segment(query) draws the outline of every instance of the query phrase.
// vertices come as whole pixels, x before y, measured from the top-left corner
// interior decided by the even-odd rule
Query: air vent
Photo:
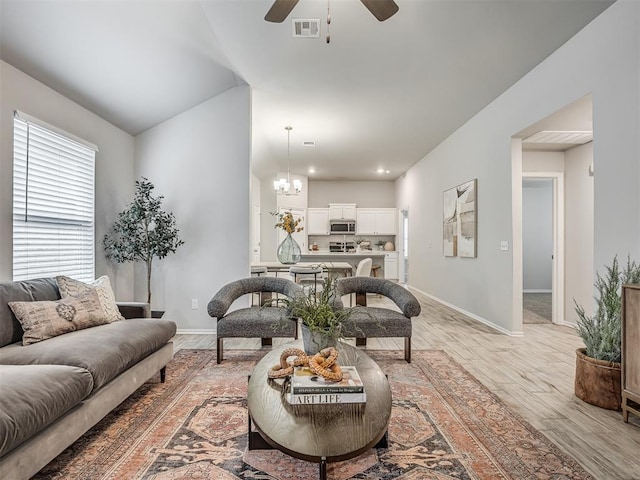
[[[320,35],[320,19],[292,19],[293,31],[293,37],[318,38]]]
[[[314,147],[316,146],[316,142],[314,141],[303,141],[302,145],[305,147]]]
[[[593,137],[593,131],[540,131],[522,140],[525,143],[534,143],[557,144],[562,144],[581,145],[592,141]]]

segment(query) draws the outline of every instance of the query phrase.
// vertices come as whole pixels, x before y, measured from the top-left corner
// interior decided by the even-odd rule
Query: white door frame
[[[405,252],[404,246],[405,242],[404,233],[404,217],[402,212],[405,211],[409,212],[409,208],[407,205],[406,207],[398,209],[398,216],[397,214],[398,222],[398,232],[396,248],[398,252],[398,279],[399,283],[404,283],[405,275],[405,265],[404,258]]]
[[[564,264],[565,212],[564,189],[564,172],[522,172],[522,178],[545,178],[552,179],[553,185],[553,215],[552,224],[553,234],[552,289],[552,322],[555,324],[564,324],[565,320],[565,271]],[[519,259],[514,258],[521,266],[523,263],[522,249],[520,251]],[[522,209],[519,214],[522,216]],[[520,224],[522,228],[522,220]]]

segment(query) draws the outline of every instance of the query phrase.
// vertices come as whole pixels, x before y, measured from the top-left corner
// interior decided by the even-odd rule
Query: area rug
[[[247,423],[246,396],[247,376],[265,351],[227,350],[223,364],[215,364],[215,350],[180,350],[167,368],[167,382],[149,381],[89,432],[42,470],[35,478],[72,480],[125,479],[173,480],[180,479],[214,479],[309,480],[318,478],[318,465],[295,459],[274,450],[247,450]],[[388,448],[371,450],[355,459],[329,465],[328,478],[333,480],[362,479],[378,480],[513,479],[592,479],[587,472],[504,404],[443,351],[414,351],[411,365],[403,362],[401,352],[375,351],[369,353],[387,374],[392,387],[393,405]]]

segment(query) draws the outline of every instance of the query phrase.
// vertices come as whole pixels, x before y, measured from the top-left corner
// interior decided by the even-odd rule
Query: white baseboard
[[[552,290],[550,289],[523,289],[523,293],[552,293]]]
[[[471,318],[503,334],[514,337],[523,337],[524,333],[521,331],[517,332],[513,332],[491,322],[486,319],[443,300],[430,294],[413,287],[409,285],[409,288],[429,298]]]
[[[201,335],[215,335],[217,330],[213,329],[177,329],[176,334],[180,334]]]

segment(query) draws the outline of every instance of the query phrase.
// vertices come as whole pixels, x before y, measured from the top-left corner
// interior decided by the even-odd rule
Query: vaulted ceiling
[[[252,143],[253,171],[262,179],[286,169],[287,151],[286,125],[291,125],[291,172],[306,175],[309,167],[317,169],[310,179],[395,179],[455,130],[585,26],[611,4],[611,0],[395,0],[401,10],[386,22],[378,22],[358,0],[331,0],[331,43],[325,43],[327,0],[301,0],[283,24],[264,22],[272,0],[135,0],[0,0],[0,58],[44,83],[126,131],[134,135],[235,86],[249,84],[252,90]],[[292,18],[322,19],[321,34],[318,38],[292,38]],[[316,147],[302,147],[302,141],[315,141]],[[389,170],[389,174],[376,174],[379,167]]]

